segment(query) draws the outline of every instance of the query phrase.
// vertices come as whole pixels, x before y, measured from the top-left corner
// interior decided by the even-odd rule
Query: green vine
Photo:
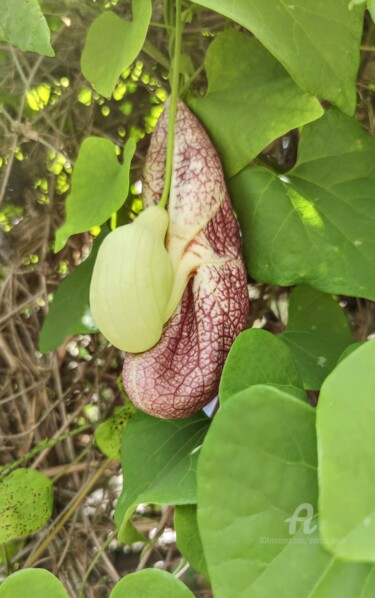
[[[165,207],[168,199],[170,190],[173,166],[174,136],[176,112],[177,112],[177,105],[179,90],[180,66],[180,61],[182,41],[182,31],[183,27],[182,23],[181,0],[176,0],[176,12],[175,37],[173,69],[169,110],[168,133],[165,179],[163,193],[158,205]]]
[[[58,436],[54,438],[47,439],[40,442],[27,453],[17,460],[0,467],[0,478],[5,477],[10,474],[13,470],[29,460],[34,457],[46,448],[50,448],[84,431],[92,428],[94,424],[90,423],[91,424],[85,424],[74,429],[68,432]]]
[[[84,598],[84,594],[85,586],[90,575],[99,559],[100,559],[110,544],[117,536],[119,530],[116,530],[109,534],[107,540],[103,544],[96,554],[94,558],[87,569],[82,581],[81,587],[79,593],[78,598]]]

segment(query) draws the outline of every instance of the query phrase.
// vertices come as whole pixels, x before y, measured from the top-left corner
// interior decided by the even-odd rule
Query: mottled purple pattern
[[[170,224],[167,237],[167,248],[175,263],[185,259],[188,264],[198,261],[200,265],[194,268],[180,304],[164,329],[162,337],[156,346],[144,353],[126,355],[123,372],[124,387],[131,399],[138,408],[154,416],[166,418],[181,418],[190,416],[211,401],[217,393],[221,373],[226,357],[235,338],[245,328],[248,311],[248,292],[237,223],[233,215],[219,159],[204,129],[181,101],[178,106],[175,135],[174,170],[169,201]],[[164,181],[167,128],[167,111],[164,111],[153,134],[145,166],[143,187],[145,207],[157,203],[162,193]]]

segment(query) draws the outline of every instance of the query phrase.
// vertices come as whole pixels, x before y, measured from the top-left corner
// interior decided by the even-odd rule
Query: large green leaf
[[[375,262],[375,203],[373,199],[375,184],[375,139],[363,131],[358,122],[332,109],[321,119],[305,127],[300,140],[297,165],[285,176],[279,176],[264,167],[248,167],[232,179],[231,194],[243,231],[245,256],[249,271],[255,279],[284,286],[305,283],[324,291],[332,293],[339,293],[375,299],[375,276],[369,276]]]
[[[287,520],[300,505],[308,502],[313,510],[317,502],[315,416],[313,407],[273,387],[259,385],[242,391],[224,403],[214,420],[203,445],[198,466],[198,521],[207,564],[215,598],[231,596],[254,596],[250,592],[251,585],[266,567],[285,547],[283,543],[267,544],[275,538],[291,539]]]
[[[237,392],[258,384],[269,384],[302,399],[306,399],[302,381],[297,369],[291,350],[276,336],[264,330],[258,329],[250,329],[240,334],[235,341],[226,360],[221,378],[219,392],[220,402],[222,403]]]
[[[6,578],[0,586],[0,598],[20,598],[27,595],[31,598],[69,598],[68,595],[60,581],[51,573],[47,570],[38,568],[39,569],[24,569],[16,572]]]
[[[345,564],[326,551],[320,539],[315,516],[317,501],[315,418],[314,410],[304,402],[271,386],[255,386],[237,394],[224,404],[215,417],[202,448],[198,468],[198,521],[206,560],[215,598],[227,598],[233,596],[244,598],[292,598],[330,598],[334,596],[370,598],[375,590],[375,576],[373,566],[366,564]]]
[[[53,488],[51,480],[43,474],[33,469],[21,468],[15,471],[7,477],[0,480],[0,544],[14,537],[25,537],[45,525],[52,513],[53,499]]]
[[[115,87],[121,72],[128,68],[137,57],[144,43],[151,17],[152,7],[151,0],[133,0],[132,5],[133,21],[125,21],[114,13],[106,11],[93,22],[88,31],[85,45],[81,59],[81,67],[83,75],[91,82],[99,93],[106,97],[110,97]]]
[[[242,33],[228,30],[217,37],[210,46],[205,59],[205,65],[209,84],[206,97],[193,99],[190,106],[207,128],[222,159],[227,176],[232,176],[240,170],[273,140],[290,130],[322,117],[323,111],[319,103],[315,98],[300,90],[284,69],[258,41]]]
[[[202,573],[208,578],[208,573],[197,521],[197,505],[193,504],[189,505],[177,505],[175,509],[174,521],[174,525],[176,533],[176,541],[177,547],[180,552],[186,559],[194,569]]]
[[[375,593],[375,567],[369,564],[361,563],[346,563],[336,558],[324,549],[324,545],[319,535],[318,527],[310,534],[306,535],[301,527],[294,536],[292,542],[284,544],[283,548],[253,583],[249,592],[241,595],[247,598],[269,598],[274,596],[280,598],[290,598],[295,596],[299,598],[333,598],[337,596],[341,598],[372,598]],[[318,525],[318,520],[314,519],[311,526]]]
[[[294,288],[290,296],[289,303],[288,323],[285,331],[279,336],[289,347],[293,355],[302,379],[306,389],[314,390],[319,389],[323,381],[336,365],[342,353],[353,341],[348,322],[344,312],[332,297],[314,289],[304,286]]]
[[[54,56],[54,52],[50,44],[50,31],[46,21],[41,10],[38,0],[0,0],[0,39],[15,45],[23,51],[30,51],[49,56]]]
[[[163,420],[138,412],[132,417],[123,433],[121,459],[124,479],[123,490],[116,507],[115,516],[116,525],[119,529],[119,539],[121,540],[124,527],[135,506],[140,503],[149,502],[160,504],[190,504],[196,502],[196,465],[200,447],[207,430],[210,421],[208,417],[201,413],[189,418],[178,420]]]
[[[122,165],[118,161],[114,144],[107,139],[96,137],[88,137],[82,142],[72,177],[72,190],[66,201],[66,222],[56,231],[55,252],[60,251],[64,246],[69,236],[75,234],[86,231],[95,226],[103,224],[114,213],[120,208],[127,198],[129,187],[129,173],[130,165],[136,146],[134,139],[130,138],[125,145]]]
[[[165,571],[154,569],[146,569],[142,571],[128,575],[117,583],[115,587],[110,594],[110,598],[193,598],[193,595],[185,585],[175,577]]]
[[[352,10],[348,9],[349,0],[338,0],[327,2],[327,0],[293,0],[292,4],[279,0],[238,0],[231,2],[227,0],[193,0],[199,4],[212,9],[236,21],[251,31],[286,69],[301,88],[308,92],[330,101],[349,114],[353,114],[356,103],[356,89],[355,85],[360,56],[359,51],[362,32],[363,14],[363,7],[356,7]]]
[[[347,559],[361,561],[375,561],[375,447],[374,439],[375,421],[375,341],[373,340],[358,348],[341,362],[323,384],[318,404],[317,417],[321,526],[322,535],[330,549],[338,556]]]
[[[61,344],[67,335],[90,333],[98,331],[96,325],[92,318],[89,303],[89,291],[93,268],[100,245],[105,236],[107,231],[103,231],[94,242],[89,257],[72,271],[61,283],[56,292],[40,331],[39,342],[39,350],[43,353],[53,350]]]

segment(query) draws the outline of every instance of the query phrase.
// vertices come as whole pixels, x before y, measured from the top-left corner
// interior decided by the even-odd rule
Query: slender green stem
[[[117,212],[116,212],[112,214],[110,218],[110,230],[115,230],[115,229],[117,225]]]
[[[5,565],[6,575],[9,575],[10,571],[10,563],[9,561],[7,549],[5,544],[1,544],[0,547],[0,555],[2,558],[3,564]]]
[[[172,572],[172,575],[175,576],[177,575],[186,564],[187,562],[185,558],[183,556],[180,561],[178,565],[176,567]]]
[[[195,71],[188,80],[182,88],[180,92],[180,97],[181,95],[182,99],[189,89],[191,85],[200,74],[204,68],[205,64],[201,64]]]
[[[167,201],[169,196],[173,167],[174,134],[175,126],[175,122],[179,89],[180,67],[180,60],[182,40],[181,0],[176,0],[176,15],[175,38],[175,43],[173,67],[172,86],[171,95],[169,105],[169,119],[168,126],[167,149],[166,164],[164,188],[159,204],[161,207],[165,207]]]
[[[73,467],[83,459],[93,447],[93,438],[84,449],[78,455],[74,460],[69,463],[63,468],[61,472],[54,476],[51,481],[53,485],[62,477]]]
[[[171,26],[170,17],[170,7],[169,0],[164,0],[164,18],[165,24],[167,28]]]
[[[149,40],[145,40],[142,51],[162,66],[168,71],[170,67],[170,63],[167,57],[153,44]]]
[[[163,29],[168,29],[172,30],[174,29],[173,26],[169,25],[165,23],[161,23],[153,21],[150,21],[150,26],[153,27]]]
[[[0,478],[9,474],[12,470],[21,465],[25,462],[29,460],[45,449],[52,447],[57,444],[82,432],[93,427],[92,423],[88,424],[85,424],[57,437],[45,440],[41,442],[32,449],[26,454],[17,460],[13,462],[0,467]]]
[[[110,534],[107,539],[96,554],[85,574],[83,579],[78,598],[84,598],[84,589],[88,579],[97,562],[102,556],[112,541],[116,538],[118,531],[116,530]]]

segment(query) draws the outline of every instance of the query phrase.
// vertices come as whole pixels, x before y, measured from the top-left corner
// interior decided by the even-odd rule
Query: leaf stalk
[[[179,93],[180,63],[182,40],[182,23],[181,0],[176,0],[176,12],[175,43],[171,92],[169,107],[169,114],[168,129],[167,146],[166,165],[164,186],[162,195],[159,203],[160,207],[165,207],[169,196],[170,191],[173,168],[174,136],[178,97]]]

